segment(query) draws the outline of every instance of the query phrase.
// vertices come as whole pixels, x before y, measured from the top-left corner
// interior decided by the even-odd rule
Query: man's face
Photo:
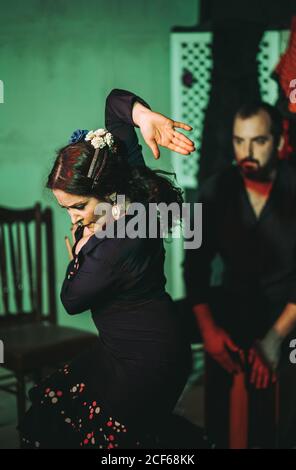
[[[79,196],[70,194],[58,189],[54,189],[53,193],[61,207],[66,208],[71,219],[72,224],[76,224],[81,221],[83,225],[87,225],[94,222],[99,218],[94,215],[94,213],[96,206],[99,202],[99,200],[93,197]]]
[[[274,147],[274,138],[270,131],[271,127],[271,120],[269,114],[263,110],[259,110],[257,114],[247,118],[236,116],[234,121],[233,132],[233,142],[236,161],[244,175],[251,179],[262,180],[268,179],[276,161],[277,151]]]

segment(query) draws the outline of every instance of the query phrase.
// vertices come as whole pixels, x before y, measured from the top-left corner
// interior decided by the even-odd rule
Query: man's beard
[[[267,182],[271,181],[273,177],[274,171],[277,165],[278,159],[277,151],[273,151],[267,163],[262,166],[259,161],[251,156],[248,156],[239,162],[237,162],[239,168],[244,177],[254,181]]]

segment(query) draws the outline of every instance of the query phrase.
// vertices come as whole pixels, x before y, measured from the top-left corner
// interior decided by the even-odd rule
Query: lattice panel
[[[185,121],[194,127],[194,131],[189,135],[196,142],[197,152],[189,157],[172,153],[172,164],[177,175],[179,184],[184,188],[196,188],[196,175],[198,168],[199,156],[205,109],[208,103],[212,65],[211,47],[212,43],[212,33],[207,32],[195,33],[173,33],[171,37],[171,70],[172,84],[171,89],[172,115],[177,120]],[[274,104],[277,97],[277,85],[269,76],[277,63],[281,54],[286,48],[289,32],[266,31],[260,44],[260,50],[258,54],[259,83],[263,100]]]
[[[178,154],[172,153],[172,164],[176,173],[178,182],[183,189],[196,188],[196,176],[200,154],[200,149],[204,117],[209,98],[212,63],[211,47],[212,43],[212,33],[204,32],[200,33],[173,33],[171,37],[171,91],[172,115],[174,119],[184,121],[193,126],[194,130],[188,135],[196,142],[197,152],[190,156],[182,156]],[[270,78],[270,74],[278,61],[280,55],[286,48],[289,35],[288,31],[281,32],[273,31],[265,33],[260,44],[260,49],[258,56],[259,81],[262,97],[266,101],[274,105],[277,95],[277,87],[275,82]],[[172,274],[172,296],[176,299],[183,298],[185,293],[184,286],[182,265],[184,254],[183,241],[181,237],[173,239],[170,248],[172,252],[171,270]]]
[[[172,115],[175,119],[183,121],[193,126],[194,130],[189,135],[196,143],[198,147],[201,141],[202,129],[204,114],[208,103],[210,88],[210,81],[212,65],[211,50],[211,41],[212,37],[211,33],[174,33],[171,38],[171,66],[172,88]],[[199,152],[198,151],[190,156],[182,156],[173,153],[172,158],[172,163],[176,172],[179,184],[184,188],[191,188],[196,186],[195,177],[198,167]]]
[[[258,63],[259,82],[262,99],[272,104],[276,103],[278,92],[276,83],[270,76],[271,72],[273,71],[279,60],[279,58],[286,48],[288,41],[289,32],[287,31],[280,32],[276,31],[269,31],[264,33],[264,34],[259,47],[259,52],[257,57]]]

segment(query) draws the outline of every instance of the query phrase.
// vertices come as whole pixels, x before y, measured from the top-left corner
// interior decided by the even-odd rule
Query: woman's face
[[[81,196],[70,194],[59,189],[55,189],[52,191],[60,206],[67,209],[73,225],[81,221],[83,225],[87,225],[96,221],[99,217],[94,215],[95,208],[100,201],[96,197]]]

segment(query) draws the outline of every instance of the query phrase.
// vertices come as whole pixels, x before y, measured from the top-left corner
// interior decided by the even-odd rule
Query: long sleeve
[[[138,101],[146,107],[150,109],[150,107],[144,100],[132,93],[125,90],[115,89],[111,91],[106,100],[105,113],[105,124],[107,129],[118,138],[122,146],[122,150],[128,157],[129,163],[133,166],[143,166],[145,163],[142,153],[142,148],[139,143],[135,128],[136,126],[132,118],[132,111],[134,103]]]
[[[68,278],[68,274],[73,267],[73,259],[69,264],[67,270],[65,279],[62,286],[60,297],[63,304],[68,314],[72,315],[80,313],[90,309],[94,303],[103,302],[108,297],[112,296],[112,289],[116,287],[118,276],[114,267],[94,251],[85,256],[80,267],[72,277]]]
[[[207,194],[209,188],[207,186],[205,192],[203,187],[198,196],[198,202],[203,203],[202,210],[202,232],[203,230],[202,243],[200,248],[185,251],[185,257],[183,265],[184,272],[184,276],[187,298],[190,306],[193,307],[195,305],[203,303],[208,303],[211,277],[212,271],[212,262],[214,257],[218,250],[215,239],[215,232],[216,234],[214,219],[213,215],[214,207],[213,203]]]

